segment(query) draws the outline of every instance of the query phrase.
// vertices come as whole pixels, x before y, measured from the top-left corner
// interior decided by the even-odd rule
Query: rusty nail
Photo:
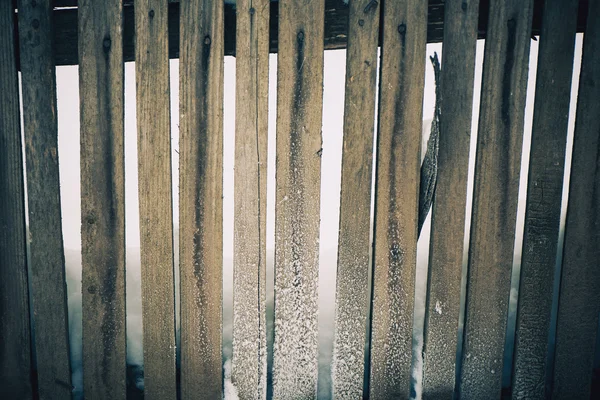
[[[304,39],[304,33],[303,31],[299,31],[297,35],[297,38],[299,42],[302,42]]]
[[[358,23],[360,27],[364,26],[364,21],[363,19],[359,19]]]
[[[150,10],[149,12],[149,16],[150,18],[154,18],[155,13],[154,10]]]
[[[206,35],[204,39],[204,44],[206,45],[210,45],[211,43],[211,39],[209,35]]]
[[[403,22],[403,24],[398,25],[398,31],[400,34],[404,34],[406,31],[406,26]]]

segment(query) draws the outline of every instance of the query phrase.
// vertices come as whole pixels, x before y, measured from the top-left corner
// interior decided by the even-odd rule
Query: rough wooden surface
[[[544,399],[551,395],[546,385],[548,370],[547,359],[556,259],[560,222],[565,155],[571,86],[578,0],[547,0],[545,4],[539,50],[528,181],[523,244],[515,337],[512,391],[513,399]]]
[[[557,322],[555,358],[553,386],[553,394],[556,399],[590,398],[592,370],[595,346],[600,308],[600,150],[600,84],[600,4],[598,0],[590,1],[587,33],[584,37],[583,55],[576,116],[567,218],[566,225],[561,284]]]
[[[10,1],[2,1],[0,5],[0,91],[2,95],[0,99],[0,339],[0,397],[6,399],[25,399],[32,398],[30,328],[26,250],[26,239],[22,148],[19,115],[19,102],[18,79],[15,56],[12,6]]]
[[[273,367],[273,397],[279,399],[316,399],[317,379],[317,334],[320,204],[320,183],[322,140],[323,51],[324,3],[307,0],[284,0],[280,2],[279,39],[281,46],[278,56],[276,193],[275,216],[275,313]]]
[[[426,51],[427,2],[423,0],[410,0],[402,2],[385,2],[383,12],[384,33],[381,60],[376,186],[374,241],[374,258],[370,375],[370,398],[374,400],[383,399],[408,399],[410,395],[413,317],[418,219],[421,140],[422,132],[422,109]]]
[[[49,0],[21,0],[19,4],[20,55],[22,76],[22,92],[28,196],[31,287],[32,292],[39,396],[46,399],[62,399],[71,397],[71,376],[69,354],[65,265],[62,232],[57,139],[56,85],[51,38],[51,9]]]
[[[268,128],[269,52],[269,0],[243,0],[237,2],[236,110],[235,158],[234,183],[234,304],[232,381],[241,399],[265,399],[267,386],[266,295],[266,227]]]
[[[80,61],[79,74],[81,134],[81,222],[82,269],[83,359],[84,394],[88,398],[125,399],[126,395],[125,262],[124,101],[122,47],[122,22],[120,1],[100,2],[89,0],[79,0],[79,47]]]
[[[423,352],[423,399],[453,398],[456,370],[457,331],[460,312],[461,278],[462,272],[469,154],[471,135],[472,107],[479,1],[447,1],[445,7],[446,12],[441,78],[439,93],[442,111],[440,119],[441,129],[438,162],[438,176],[432,211],[432,220]]]
[[[136,93],[138,144],[139,198],[141,256],[141,280],[143,324],[145,399],[176,399],[175,352],[175,314],[174,293],[171,160],[169,90],[169,71],[167,25],[167,4],[159,0],[141,0],[136,3]]]
[[[350,17],[346,69],[341,189],[336,298],[335,329],[332,372],[333,386],[333,397],[337,399],[353,399],[362,398],[363,390],[365,335],[369,309],[369,273],[371,244],[370,240],[371,194],[374,136],[374,121],[379,21],[379,7],[368,7],[370,0],[353,0],[349,3]]]
[[[182,35],[182,56],[180,64],[180,216],[181,336],[181,394],[183,399],[219,399],[222,395],[222,257],[223,225],[222,221],[223,139],[223,6],[220,0],[198,0],[183,3],[181,26]]]
[[[494,1],[489,10],[489,27],[485,50],[478,133],[469,257],[464,338],[460,387],[460,395],[465,398],[499,398],[501,393],[503,357],[512,267],[521,158],[531,30],[532,1]]]

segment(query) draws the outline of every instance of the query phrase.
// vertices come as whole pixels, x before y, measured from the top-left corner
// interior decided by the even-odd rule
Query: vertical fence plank
[[[400,2],[385,2],[383,12],[383,40],[380,84],[379,125],[377,151],[376,197],[375,208],[374,255],[370,389],[370,399],[409,398],[410,393],[413,317],[418,219],[421,138],[422,134],[422,108],[426,50],[427,0],[408,0]]]
[[[316,398],[317,374],[318,255],[319,251],[321,146],[324,32],[324,3],[317,1],[295,0],[283,0],[279,6],[279,27],[276,182],[275,233],[275,328],[273,371],[273,397],[279,399]]]
[[[491,1],[489,13],[489,27],[485,50],[474,186],[473,209],[470,240],[465,325],[460,392],[464,398],[498,398],[501,393],[501,379],[515,234],[517,205],[524,122],[524,112],[527,86],[531,23],[533,4],[531,0],[525,1]]]
[[[122,39],[122,12],[120,0],[101,2],[90,0],[80,0],[78,9],[81,140],[81,195],[82,289],[83,337],[83,370],[84,392],[87,398],[126,399],[125,266],[124,163],[124,109]]]
[[[342,158],[342,165],[340,213],[340,227],[339,232],[334,347],[333,354],[333,398],[362,398],[363,392],[365,334],[369,308],[369,292],[368,271],[370,263],[370,216],[376,81],[380,7],[374,6],[364,12],[370,0],[352,0],[349,4],[349,25],[346,70],[344,117],[344,140]]]
[[[554,279],[560,222],[566,144],[578,4],[579,0],[545,0],[544,7],[538,61],[526,208],[515,339],[513,374],[513,399],[546,398],[549,394],[546,389],[548,340],[549,338]]]
[[[592,370],[600,308],[600,151],[600,84],[600,4],[599,0],[592,0],[589,5],[587,28],[584,37],[583,57],[578,98],[568,208],[565,235],[565,242],[557,324],[554,376],[554,399],[590,398]]]
[[[51,0],[21,0],[19,4],[20,63],[22,75],[23,111],[26,152],[27,182],[29,213],[31,288],[33,296],[32,304],[34,316],[39,398],[59,399],[71,397],[71,381],[69,352],[64,250],[63,245],[59,181],[58,152],[58,137],[55,70],[52,53]]]
[[[223,96],[223,2],[215,0],[182,2],[181,22],[180,105],[180,216],[181,326],[181,391],[183,399],[221,399],[222,385],[221,337],[222,325],[222,210]]]
[[[23,167],[19,113],[18,75],[16,67],[14,33],[14,11],[11,1],[3,1],[0,5],[0,91],[2,95],[0,99],[0,339],[0,398],[28,399],[32,397],[31,378],[31,362],[30,329],[26,251]]]
[[[265,303],[266,299],[266,228],[268,112],[269,48],[269,20],[270,4],[268,0],[242,0],[237,2],[236,39],[236,94],[235,179],[234,258],[234,307],[232,380],[241,399],[266,399],[266,376],[267,368]]]
[[[136,2],[135,14],[136,40],[136,90],[138,149],[141,261],[145,395],[145,399],[176,399],[175,352],[175,321],[172,220],[170,118],[167,2],[156,0],[143,0]]]
[[[460,303],[469,156],[471,134],[472,109],[479,1],[467,1],[455,0],[445,2],[444,41],[440,89],[442,115],[438,165],[437,183],[432,212],[432,220],[424,338],[423,393],[424,398],[452,398],[455,384],[456,368],[457,329],[460,312]]]

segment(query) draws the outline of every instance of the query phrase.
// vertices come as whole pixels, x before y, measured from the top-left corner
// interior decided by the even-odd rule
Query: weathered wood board
[[[427,0],[408,0],[401,2],[385,2],[383,12],[383,42],[381,62],[377,156],[374,244],[374,256],[370,376],[370,398],[374,400],[395,398],[408,399],[410,395],[414,297],[415,289],[416,249],[418,234],[418,219],[423,92],[425,72],[427,13]]]
[[[474,182],[473,207],[470,238],[462,367],[459,394],[465,398],[497,398],[501,396],[503,358],[513,257],[525,109],[533,1],[511,1],[494,1],[490,6],[489,14],[488,37],[485,48]]]
[[[136,3],[135,17],[136,21],[136,101],[137,110],[139,203],[140,224],[142,304],[144,359],[144,394],[146,399],[167,400],[176,398],[175,343],[175,319],[173,253],[172,201],[169,78],[167,3],[159,0],[141,0]]]
[[[79,66],[81,158],[81,225],[82,259],[83,369],[84,394],[88,398],[126,399],[125,255],[125,211],[124,130],[124,76],[122,50],[122,11],[120,1],[99,2],[91,0],[79,0]]]
[[[323,93],[323,56],[324,3],[306,0],[285,0],[280,2],[277,107],[275,237],[275,313],[273,367],[273,397],[279,399],[316,399],[317,379],[317,334],[320,204],[320,183],[322,140],[321,136]]]

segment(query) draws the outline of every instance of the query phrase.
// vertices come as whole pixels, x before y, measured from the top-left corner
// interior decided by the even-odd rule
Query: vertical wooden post
[[[135,3],[136,45],[136,88],[138,148],[141,260],[145,395],[145,399],[176,399],[174,274],[173,267],[172,194],[171,164],[169,75],[167,2],[158,0],[142,0]]]
[[[0,343],[0,398],[28,399],[32,397],[31,374],[30,317],[29,313],[25,215],[22,148],[19,115],[19,102],[18,79],[15,54],[14,27],[14,9],[11,1],[1,1],[0,6],[0,94],[0,171]]]

